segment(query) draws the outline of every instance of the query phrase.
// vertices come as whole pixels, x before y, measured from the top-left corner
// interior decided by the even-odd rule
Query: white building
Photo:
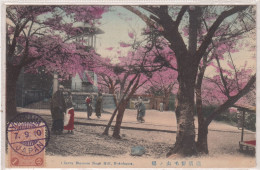
[[[77,74],[75,75],[77,76],[72,77],[71,86],[71,90],[74,91],[91,92],[98,92],[97,81],[97,75],[92,71],[85,71],[82,78]]]
[[[85,70],[83,74],[83,77],[80,77],[79,74],[76,74],[76,76],[72,77],[71,84],[71,89],[72,91],[91,92],[98,92],[97,81],[97,76],[94,72],[89,70]],[[96,35],[98,34],[102,34],[104,33],[101,29],[92,26],[88,24],[79,25],[83,23],[76,23],[75,26],[82,29],[84,33],[80,36],[75,39],[79,41],[81,40],[85,40],[87,42],[82,45],[85,45],[87,50],[88,47],[96,49]]]

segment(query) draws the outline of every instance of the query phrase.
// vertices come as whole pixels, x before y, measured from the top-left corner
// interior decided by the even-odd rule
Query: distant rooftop
[[[232,106],[238,109],[238,110],[251,112],[256,113],[256,107],[255,106],[243,105],[234,105]]]
[[[94,26],[87,23],[79,22],[77,22],[73,24],[73,27],[76,27],[81,29],[84,33],[84,34],[88,35],[95,34],[104,34],[104,31],[99,28]]]

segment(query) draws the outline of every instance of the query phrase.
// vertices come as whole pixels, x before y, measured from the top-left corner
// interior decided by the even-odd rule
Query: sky
[[[104,34],[97,35],[96,49],[99,54],[104,57],[111,57],[112,61],[117,62],[117,56],[125,56],[130,47],[126,48],[120,47],[119,42],[125,42],[130,44],[134,41],[128,35],[129,31],[135,33],[137,39],[141,40],[142,38],[141,33],[142,29],[146,27],[146,24],[137,16],[131,12],[124,8],[120,6],[113,6],[108,12],[104,13],[100,21],[101,25],[98,27],[104,31]],[[256,66],[255,51],[253,51],[249,48],[240,49],[239,53],[232,53],[232,57],[235,63],[238,67],[243,66],[247,59],[247,65],[255,70]],[[212,74],[213,68],[207,68],[206,76]],[[256,44],[250,39],[244,40],[250,43]],[[223,63],[223,67],[227,67],[224,61]],[[113,48],[112,50],[108,50],[108,48]],[[120,54],[116,53],[119,51],[121,52]]]
[[[133,33],[136,35],[137,39],[141,39],[141,30],[146,26],[144,22],[138,17],[134,14],[130,12],[122,7],[118,6],[113,6],[110,10],[109,12],[103,14],[101,21],[100,19],[101,25],[98,27],[106,33],[97,35],[97,38],[96,49],[99,54],[104,57],[112,57],[115,61],[118,55],[119,57],[118,51],[121,51],[121,55],[124,55],[131,48],[124,48],[120,47],[119,42],[121,42],[130,43],[134,41],[128,35],[129,32]],[[111,51],[106,48],[113,48],[113,49]]]

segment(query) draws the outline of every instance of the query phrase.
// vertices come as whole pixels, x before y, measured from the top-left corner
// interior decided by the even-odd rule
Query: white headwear
[[[64,89],[64,86],[63,85],[59,85],[59,89]]]

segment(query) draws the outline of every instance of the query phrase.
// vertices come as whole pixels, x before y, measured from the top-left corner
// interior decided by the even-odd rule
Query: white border
[[[89,5],[152,5],[203,5],[228,5],[226,4],[235,5],[240,5],[245,4],[252,5],[256,4],[259,0],[4,0],[1,2],[7,5],[13,4],[11,5],[18,4],[28,5],[31,4],[37,5],[52,4],[58,4],[71,5],[72,1],[74,5],[84,5],[82,4]]]
[[[1,2],[1,17],[0,15],[1,25],[0,29],[1,35],[1,40],[0,44],[1,54],[1,62],[0,66],[1,74],[1,80],[0,85],[1,91],[0,95],[1,95],[0,101],[1,105],[0,109],[1,117],[0,115],[1,133],[1,140],[0,138],[1,146],[0,151],[1,153],[0,157],[1,161],[1,169],[5,167],[5,116],[4,112],[5,108],[4,101],[1,99],[5,99],[5,76],[6,74],[5,69],[6,65],[5,58],[5,45],[4,41],[5,35],[5,22],[6,24],[5,15],[5,9],[6,5],[16,5],[14,4],[23,5],[55,5],[53,4],[62,5],[71,5],[73,2],[73,5],[152,5],[212,5],[257,5],[257,45],[259,44],[260,40],[259,29],[260,31],[260,26],[259,22],[260,14],[259,9],[260,11],[259,1],[257,0],[196,0],[57,0],[12,0],[3,0]],[[257,130],[256,131],[257,143],[256,152],[257,150],[256,157],[257,164],[256,168],[249,168],[252,169],[260,169],[260,131],[259,133],[260,127],[260,76],[259,69],[260,71],[259,47],[257,46],[257,76],[256,83],[257,81],[256,96],[257,101],[256,106],[256,115],[257,119],[256,122],[256,126]],[[209,168],[212,169],[217,169],[215,168]]]

